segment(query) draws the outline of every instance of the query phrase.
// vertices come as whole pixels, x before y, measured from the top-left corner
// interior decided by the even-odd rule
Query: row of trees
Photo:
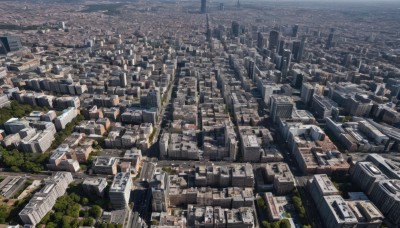
[[[7,206],[3,204],[1,205],[0,206],[0,224],[4,224],[9,215],[9,210]]]
[[[293,197],[292,199],[296,210],[300,218],[302,223],[305,228],[309,227],[307,219],[305,212],[305,209],[303,203],[301,199],[300,194],[296,188],[295,188],[293,193]]]
[[[3,30],[37,30],[42,26],[34,25],[23,26],[12,24],[0,24],[0,29]]]
[[[153,128],[153,130],[149,137],[149,142],[152,143],[154,138],[157,131],[157,128]]]
[[[27,115],[33,111],[45,111],[49,110],[47,108],[39,107],[34,107],[28,104],[21,104],[14,100],[11,103],[10,107],[4,107],[0,109],[0,114],[1,112],[0,119],[0,125],[2,125],[11,118],[19,118],[23,117]]]
[[[288,219],[282,219],[282,220],[270,223],[268,221],[264,221],[262,222],[262,226],[265,228],[291,228],[291,225]]]
[[[57,148],[59,145],[63,143],[66,138],[70,135],[71,135],[74,130],[74,127],[80,122],[84,120],[84,119],[83,115],[78,115],[78,116],[74,118],[71,122],[66,125],[65,129],[61,131],[56,133],[55,138],[55,139],[52,144],[51,147],[52,150]]]
[[[24,153],[21,152],[16,149],[8,150],[0,146],[1,163],[3,167],[10,171],[14,172],[18,172],[22,171],[27,172],[38,173],[42,171],[50,155],[48,152],[40,154]]]

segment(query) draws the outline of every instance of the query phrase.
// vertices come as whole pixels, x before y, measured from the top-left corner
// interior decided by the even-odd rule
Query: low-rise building
[[[88,177],[87,179],[86,177],[82,184],[83,189],[87,194],[91,194],[94,193],[99,196],[102,197],[103,197],[105,192],[104,193],[106,186],[107,188],[107,182],[106,178],[98,177]]]
[[[273,183],[274,190],[276,194],[281,195],[287,194],[291,192],[294,188],[294,178],[290,170],[288,165],[286,163],[280,162],[282,163],[269,163],[264,166],[265,170],[265,176],[267,180],[269,183]]]
[[[118,159],[117,159],[113,157],[98,156],[94,161],[93,164],[92,169],[94,173],[100,174],[104,174],[115,175],[117,172]]]
[[[0,193],[2,197],[7,198],[7,199],[12,197],[19,191],[24,187],[24,183],[26,182],[26,178],[25,177],[17,176],[7,176],[0,184]]]

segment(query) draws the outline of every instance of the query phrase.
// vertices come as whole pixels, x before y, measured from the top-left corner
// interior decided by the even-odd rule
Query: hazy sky
[[[324,2],[329,3],[344,2],[348,3],[355,2],[393,2],[400,3],[400,0],[240,0],[240,2],[284,2],[282,1],[289,2]],[[230,2],[234,1],[235,2],[237,1],[235,0],[227,0]],[[214,2],[219,0],[212,0]]]

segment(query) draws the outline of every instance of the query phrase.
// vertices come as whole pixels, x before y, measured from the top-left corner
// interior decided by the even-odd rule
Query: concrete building
[[[132,180],[130,170],[129,171],[124,173],[120,172],[115,175],[114,179],[109,191],[109,195],[112,206],[116,209],[124,209],[128,207],[131,192],[132,186]]]
[[[294,178],[289,168],[289,166],[285,163],[269,163],[263,166],[265,174],[264,175],[269,183],[273,183],[273,187],[276,194],[279,195],[284,195],[289,193],[293,191],[295,185],[294,182]]]
[[[5,95],[0,95],[0,108],[7,107],[9,107],[11,105],[11,101],[10,103],[8,96],[4,94]],[[0,73],[1,75],[1,71]]]
[[[357,227],[358,221],[355,215],[344,200],[340,195],[329,195],[327,196],[323,196],[323,204],[320,210],[321,217],[322,217],[327,228],[351,227]]]
[[[378,181],[388,179],[387,176],[382,173],[380,169],[371,162],[365,161],[358,161],[354,167],[351,171],[351,178],[353,182],[354,183],[358,185],[361,189],[363,191],[367,194],[370,194],[374,186]]]
[[[57,117],[54,121],[55,126],[58,131],[65,129],[66,125],[72,121],[78,114],[78,112],[76,108],[71,107],[64,110],[63,110],[62,114]]]
[[[80,170],[80,166],[78,161],[73,159],[68,158],[67,153],[69,153],[69,149],[67,145],[66,148],[61,148],[63,149],[58,148],[54,151],[53,152],[49,159],[49,164],[47,164],[48,169],[54,171],[66,171],[74,173]],[[66,145],[64,144],[63,144],[61,145]]]
[[[330,180],[326,175],[314,175],[313,179],[309,181],[309,187],[310,193],[324,222],[327,227],[337,228],[342,227],[372,227],[376,228],[380,227],[384,218],[381,212],[368,200],[356,199],[351,199],[346,201],[341,197],[339,192]]]
[[[221,166],[211,165],[207,166],[201,165],[197,165],[195,168],[194,179],[194,183],[196,187],[250,187],[254,187],[254,176],[253,169],[251,164],[231,164],[233,165]]]
[[[375,203],[382,213],[389,219],[391,223],[395,224],[396,226],[400,225],[400,180],[381,180],[376,183],[371,192],[370,197],[371,201]]]
[[[107,186],[107,182],[106,178],[96,177],[86,177],[82,184],[83,189],[87,194],[91,194],[94,193],[99,196],[102,197],[104,196],[104,191]]]
[[[113,157],[98,156],[93,163],[92,169],[94,173],[101,174],[105,174],[114,175],[117,173],[117,169],[118,159],[117,159]]]
[[[270,107],[270,113],[272,121],[275,123],[277,122],[278,118],[284,118],[282,119],[290,118],[292,115],[293,108],[294,106],[293,101],[290,97],[286,96],[271,96]]]
[[[142,91],[142,96],[141,94],[140,100],[141,106],[147,109],[153,108],[157,108],[159,110],[161,107],[161,97],[160,92],[158,88],[153,88],[151,89],[147,89]]]
[[[385,158],[378,154],[369,154],[366,160],[371,162],[383,172],[388,178],[395,179],[400,179],[400,167],[399,167],[389,159]]]
[[[19,214],[20,218],[26,226],[34,226],[39,223],[42,219],[53,207],[58,197],[64,195],[68,186],[73,180],[71,173],[67,172],[58,172],[53,176],[45,179],[45,186],[39,191],[35,193],[29,202]]]
[[[54,132],[51,130],[46,130],[42,131],[37,131],[35,135],[31,138],[22,140],[19,145],[19,149],[24,152],[35,153],[41,153],[47,151],[50,147],[52,143],[54,140]]]
[[[29,122],[28,121],[20,120],[17,118],[11,118],[3,124],[6,134],[13,134],[17,133],[21,130],[28,127],[29,126]]]
[[[310,106],[313,98],[314,90],[314,86],[311,84],[306,82],[302,84],[301,91],[301,99],[304,104],[308,106]]]
[[[321,209],[325,200],[324,200],[323,196],[329,196],[338,195],[340,194],[336,187],[334,186],[332,182],[326,174],[319,174],[314,176],[309,182],[309,190],[312,197],[318,209]]]
[[[353,122],[335,122],[330,118],[326,118],[326,127],[341,144],[349,151],[358,151],[374,153],[378,152],[389,151],[393,145],[393,143],[390,143],[389,137],[381,132],[369,122],[373,120],[368,120],[358,119]]]
[[[0,184],[0,192],[1,196],[8,199],[14,196],[15,197],[14,195],[24,187],[24,183],[26,182],[26,178],[25,177],[17,176],[7,176]]]
[[[357,227],[372,227],[376,228],[381,227],[384,217],[377,207],[371,202],[367,200],[350,200],[345,202],[347,203],[347,204],[350,209],[356,217],[358,222],[357,223]]]
[[[243,158],[245,162],[257,162],[260,160],[262,152],[261,146],[258,141],[256,136],[254,135],[246,135],[242,136],[242,146]]]
[[[298,123],[298,122],[281,121],[279,124],[281,134],[288,144],[291,151],[298,163],[302,171],[306,173],[311,173],[315,174],[320,173],[324,173],[329,174],[333,172],[347,172],[350,166],[345,160],[333,142],[329,138],[321,128],[315,125]]]
[[[166,158],[168,151],[168,146],[169,142],[170,134],[166,132],[163,132],[159,141],[159,145],[160,155],[161,158]]]
[[[312,107],[313,111],[318,118],[324,119],[327,117],[331,117],[333,113],[334,114],[338,115],[339,111],[338,109],[338,105],[335,102],[328,98],[323,96],[320,96],[316,94],[314,94],[312,98]]]
[[[168,176],[166,173],[156,172],[154,178],[150,183],[151,187],[152,197],[152,211],[155,212],[160,212],[167,211],[168,205],[168,193],[169,189]]]

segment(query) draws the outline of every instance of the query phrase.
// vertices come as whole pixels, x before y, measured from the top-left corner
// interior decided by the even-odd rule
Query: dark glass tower
[[[206,13],[207,11],[207,5],[206,7],[207,2],[206,1],[208,0],[201,0],[201,13]]]
[[[22,45],[19,37],[15,36],[1,36],[0,39],[0,54],[7,54],[8,52],[12,52],[20,50],[22,47]]]
[[[273,30],[273,31],[270,32],[269,39],[268,49],[270,50],[275,49],[276,51],[279,47],[278,44],[279,46],[279,41],[280,35],[278,31]]]

